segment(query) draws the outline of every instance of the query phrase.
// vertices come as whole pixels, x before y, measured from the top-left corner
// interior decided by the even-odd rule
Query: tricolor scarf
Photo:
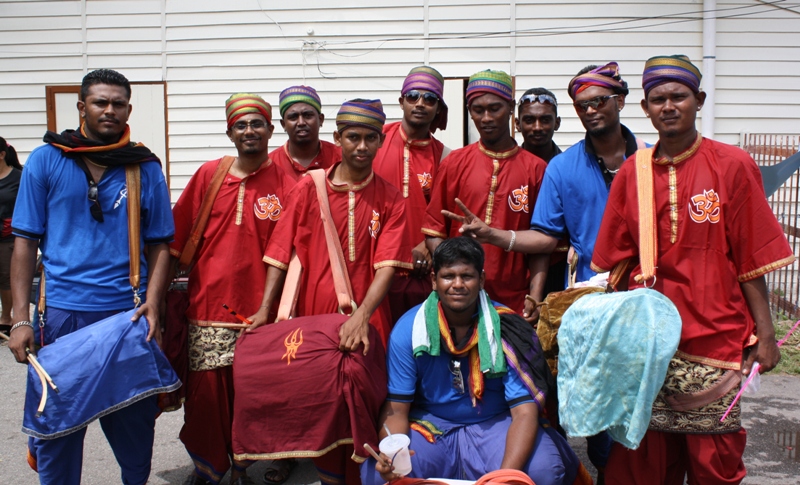
[[[484,387],[484,373],[490,378],[502,376],[507,370],[506,361],[502,346],[499,313],[513,313],[510,309],[501,305],[495,306],[485,291],[481,290],[478,299],[478,314],[477,329],[463,349],[457,350],[436,292],[432,292],[417,312],[412,327],[412,347],[415,358],[426,352],[432,356],[440,356],[442,341],[451,355],[459,357],[469,354],[469,374],[470,390],[473,406],[482,398]]]
[[[65,130],[60,134],[50,131],[46,132],[43,141],[50,144],[64,152],[66,156],[73,158],[79,155],[89,159],[92,163],[106,167],[120,166],[151,161],[160,162],[159,158],[141,143],[130,142],[130,127],[126,125],[125,131],[118,142],[111,144],[107,144],[87,138],[85,134],[85,125],[82,124],[79,130]]]

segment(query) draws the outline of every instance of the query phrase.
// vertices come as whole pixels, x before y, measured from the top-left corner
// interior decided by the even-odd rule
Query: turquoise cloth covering
[[[593,436],[606,429],[614,440],[631,449],[637,449],[648,428],[653,403],[664,381],[669,363],[677,349],[681,334],[681,318],[675,306],[667,297],[652,289],[637,289],[632,291],[609,294],[598,293],[586,295],[578,300],[564,313],[558,337],[559,353],[558,393],[560,423],[571,437]]]

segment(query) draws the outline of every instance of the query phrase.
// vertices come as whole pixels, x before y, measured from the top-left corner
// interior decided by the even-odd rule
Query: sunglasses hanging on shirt
[[[101,206],[99,200],[99,192],[98,187],[93,178],[82,156],[74,158],[77,165],[79,166],[86,176],[89,187],[88,188],[87,197],[90,203],[89,209],[91,215],[94,220],[101,223],[104,222],[104,218]]]

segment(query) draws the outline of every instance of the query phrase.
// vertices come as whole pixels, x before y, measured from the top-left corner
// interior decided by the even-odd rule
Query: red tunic
[[[277,223],[286,209],[285,197],[289,192],[293,182],[269,160],[257,170],[243,179],[227,173],[218,193],[205,229],[202,242],[195,255],[195,264],[190,274],[188,292],[190,300],[186,316],[192,323],[204,326],[211,322],[239,322],[221,306],[226,304],[242,315],[251,315],[257,311],[263,295],[263,286],[257,283],[266,280],[266,266],[260,263],[264,250]],[[178,258],[185,245],[211,179],[220,159],[202,165],[191,179],[173,209],[175,225],[175,238],[170,247],[170,253]]]
[[[327,189],[332,217],[340,239],[356,303],[361,305],[377,270],[383,267],[411,268],[411,250],[406,231],[405,204],[399,191],[373,173],[362,183],[352,186],[335,185],[329,180],[336,165],[327,170],[328,178]],[[297,184],[290,195],[291,202],[268,245],[264,258],[265,263],[287,270],[293,248],[297,253],[303,268],[296,312],[297,316],[319,315],[338,312],[338,306],[315,186],[311,177],[304,177]],[[370,323],[377,328],[385,345],[390,329],[390,314],[388,304],[385,298],[371,317]]]
[[[375,173],[400,190],[406,202],[407,226],[413,247],[424,240],[421,228],[444,148],[444,144],[432,137],[427,140],[408,140],[399,121],[384,126],[385,141],[374,159],[373,166]]]
[[[546,166],[544,161],[517,146],[507,152],[497,153],[488,151],[478,142],[453,152],[444,160],[439,169],[422,231],[426,235],[442,238],[459,236],[458,227],[440,213],[443,208],[459,214],[454,198],[459,198],[475,214],[492,227],[517,231],[530,229],[531,217]],[[485,244],[486,259],[485,264],[486,281],[485,288],[491,297],[520,313],[524,310],[524,298],[529,292],[529,275],[526,255]]]
[[[669,298],[678,308],[683,323],[678,355],[686,359],[722,368],[740,369],[743,349],[754,330],[754,322],[739,284],[792,263],[794,257],[782,229],[767,203],[759,171],[751,157],[738,148],[699,137],[697,143],[670,163],[660,159],[653,165],[658,248],[655,289]],[[638,210],[635,165],[629,162],[623,165],[612,186],[595,248],[592,264],[594,271],[607,271],[621,261],[639,255]],[[642,273],[638,266],[631,272],[632,276]],[[631,277],[630,288],[639,287]]]
[[[312,160],[308,167],[305,167],[293,160],[288,151],[288,142],[275,150],[269,154],[270,159],[288,175],[291,180],[297,181],[310,169],[327,169],[337,162],[341,161],[341,148],[330,142],[320,140],[320,150],[316,157]]]

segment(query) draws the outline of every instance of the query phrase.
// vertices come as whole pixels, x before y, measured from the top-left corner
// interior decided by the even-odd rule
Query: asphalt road
[[[762,387],[757,395],[745,398],[743,415],[745,427],[748,431],[748,446],[744,457],[749,474],[744,484],[771,485],[800,485],[800,455],[797,450],[800,427],[800,377],[777,375],[762,376]],[[4,343],[0,349],[0,479],[0,484],[34,485],[39,483],[36,473],[29,468],[26,461],[26,436],[20,432],[25,388],[25,367],[15,362]],[[165,413],[158,419],[150,484],[159,485],[165,484],[180,485],[192,469],[191,462],[178,437],[182,421],[182,412]],[[85,439],[84,454],[83,485],[101,485],[121,483],[118,466],[98,424],[94,422],[89,428]],[[319,483],[310,461],[304,459],[286,484],[291,485]],[[260,462],[250,467],[249,474],[258,484],[268,462]],[[590,470],[582,438],[570,441]]]

